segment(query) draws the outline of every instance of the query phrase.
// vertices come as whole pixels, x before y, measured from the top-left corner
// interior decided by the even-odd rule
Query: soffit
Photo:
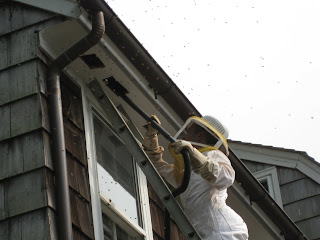
[[[161,119],[162,125],[168,132],[174,135],[183,122],[167,102],[160,96],[155,96],[152,88],[150,88],[148,82],[112,42],[105,34],[101,42],[88,50],[84,55],[94,55],[103,63],[103,67],[91,69],[81,58],[78,58],[65,68],[63,71],[73,78],[73,80],[80,85],[85,85],[95,79],[102,82],[105,79],[112,76],[126,88],[130,92],[126,95],[145,111],[149,114],[155,114]],[[85,23],[86,19],[80,17],[80,20],[68,20],[62,23],[47,29],[42,30],[39,34],[40,42],[40,48],[53,60],[82,38],[88,34],[89,30]],[[143,125],[147,122],[124,102],[124,101],[108,88],[106,86],[105,90],[115,106],[122,106],[140,132],[144,133]],[[160,141],[165,147],[168,143],[165,139],[161,137]]]

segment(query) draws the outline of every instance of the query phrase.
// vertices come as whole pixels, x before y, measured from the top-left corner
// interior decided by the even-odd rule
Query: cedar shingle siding
[[[0,233],[1,239],[57,239],[57,232],[55,220],[55,208],[54,161],[51,157],[50,142],[50,125],[47,112],[46,83],[47,59],[39,48],[38,32],[64,20],[64,17],[14,2],[7,1],[0,4],[0,117],[1,121],[0,132]],[[65,83],[62,88],[63,106],[68,168],[74,239],[93,239],[93,229],[84,132],[81,97],[79,89],[70,83],[67,78],[63,78]]]
[[[61,78],[61,85],[62,105],[64,120],[65,141],[67,153],[67,159],[68,179],[70,190],[70,195],[71,209],[73,228],[74,239],[94,239],[90,192],[89,188],[88,167],[86,154],[85,131],[84,133],[83,115],[81,93],[80,89],[67,78],[63,75]]]
[[[45,82],[46,66],[41,60],[42,54],[38,47],[38,40],[37,31],[60,21],[60,17],[55,17],[50,13],[11,2],[1,3],[0,14],[0,116],[1,122],[0,133],[0,236],[4,239],[57,239],[55,223],[55,199],[53,166],[50,151],[50,133],[45,92]]]
[[[165,209],[163,204],[153,189],[150,184],[148,184],[149,198],[150,207],[153,233],[154,240],[163,240],[165,239],[164,235],[165,230],[164,213]],[[170,225],[170,233],[171,239],[184,240],[186,239],[173,220],[171,220]]]

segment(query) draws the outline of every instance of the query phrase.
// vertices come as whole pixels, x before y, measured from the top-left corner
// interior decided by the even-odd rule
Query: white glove
[[[195,172],[199,174],[201,173],[201,169],[205,166],[208,160],[208,158],[204,156],[204,155],[191,145],[191,143],[187,141],[181,140],[179,140],[171,144],[172,148],[173,147],[176,154],[181,152],[182,149],[187,149],[190,155],[190,159],[192,168]]]

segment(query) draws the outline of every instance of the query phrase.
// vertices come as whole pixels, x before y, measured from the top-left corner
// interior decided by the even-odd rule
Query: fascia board
[[[301,156],[301,158],[298,162],[296,166],[296,170],[297,169],[312,179],[319,184],[320,184],[320,167],[315,164],[311,163],[310,160],[303,156]]]
[[[291,168],[295,168],[297,164],[297,160],[293,159],[288,159],[288,158],[271,155],[266,154],[257,152],[253,152],[248,149],[248,150],[239,149],[230,144],[230,147],[235,153],[239,158],[244,160],[262,163],[273,165],[286,167]]]

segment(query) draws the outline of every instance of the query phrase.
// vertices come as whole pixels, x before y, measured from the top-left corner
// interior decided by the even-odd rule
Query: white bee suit
[[[189,185],[185,192],[180,195],[183,208],[187,216],[203,240],[244,240],[248,239],[248,232],[246,224],[240,216],[226,204],[227,194],[227,188],[233,184],[235,177],[235,172],[231,165],[230,161],[220,150],[210,150],[212,151],[202,152],[203,155],[208,158],[208,161],[213,163],[210,168],[210,174],[214,175],[214,180],[209,181],[204,179],[200,174],[196,174],[192,169],[191,176]],[[162,160],[162,155],[163,149],[161,146],[155,154],[154,150],[152,155],[150,151],[146,151],[159,173],[174,187],[178,187],[178,184],[173,174],[174,168],[173,164],[169,164]]]

